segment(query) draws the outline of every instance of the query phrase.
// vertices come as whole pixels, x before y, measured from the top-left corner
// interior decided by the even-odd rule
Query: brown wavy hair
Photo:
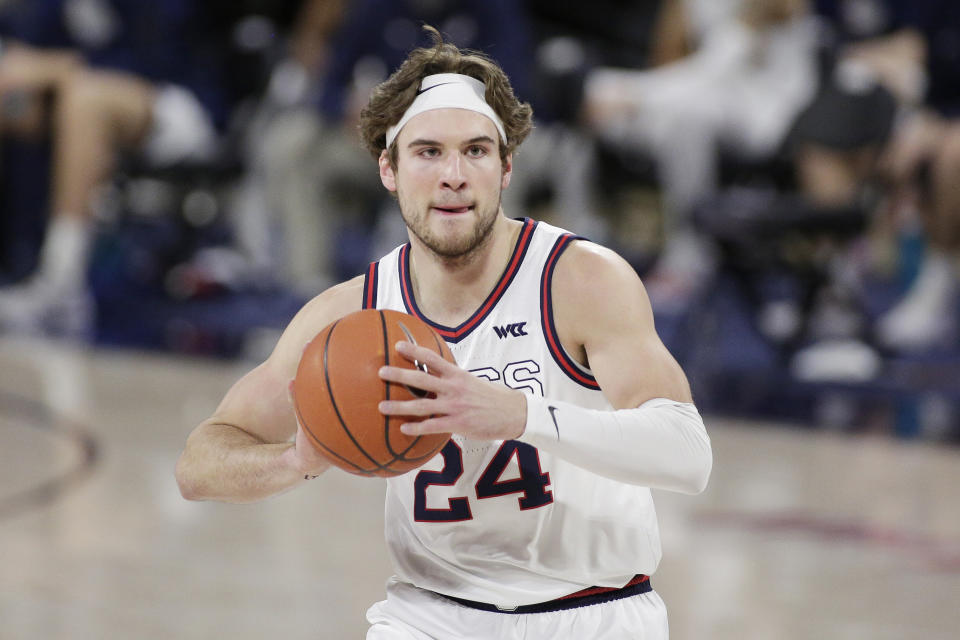
[[[361,111],[359,128],[363,145],[377,159],[386,146],[386,130],[400,120],[415,98],[423,77],[440,73],[456,73],[471,76],[483,82],[486,87],[485,99],[501,119],[506,133],[506,144],[498,144],[502,163],[522,143],[532,128],[532,109],[528,103],[521,103],[514,94],[510,81],[498,64],[481,52],[459,48],[443,41],[441,33],[427,24],[424,28],[433,40],[433,47],[414,49],[400,67],[385,81],[373,89],[368,105]],[[395,140],[389,151],[390,163],[396,167],[397,147]]]

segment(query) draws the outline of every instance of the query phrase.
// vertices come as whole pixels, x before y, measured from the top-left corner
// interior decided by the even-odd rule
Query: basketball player
[[[652,312],[640,280],[626,262],[608,250],[538,221],[508,219],[500,207],[501,192],[511,181],[514,151],[531,128],[531,109],[517,100],[503,71],[489,59],[442,42],[433,30],[434,47],[414,50],[397,72],[375,89],[361,120],[362,137],[377,159],[382,184],[397,197],[411,240],[369,267],[368,273],[325,291],[303,307],[282,336],[271,356],[231,388],[212,417],[194,429],[178,464],[177,479],[185,498],[255,501],[294,487],[329,467],[298,427],[287,391],[305,344],[328,323],[362,307],[402,310],[423,318],[448,342],[459,367],[410,342],[398,343],[400,354],[427,364],[428,372],[383,367],[382,379],[433,391],[435,398],[380,403],[382,414],[437,416],[402,428],[406,433],[453,432],[443,451],[421,469],[387,480],[386,538],[396,575],[388,582],[386,599],[368,609],[369,639],[422,638],[667,638],[666,607],[649,582],[662,553],[650,488],[694,494],[704,489],[713,463],[710,442],[682,371],[655,334]]]

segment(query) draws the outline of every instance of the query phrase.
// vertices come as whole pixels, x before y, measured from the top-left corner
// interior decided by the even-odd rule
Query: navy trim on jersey
[[[591,587],[570,595],[546,602],[528,605],[523,605],[510,609],[503,609],[492,604],[464,599],[444,594],[437,594],[443,597],[470,608],[496,613],[511,614],[515,615],[547,613],[595,605],[626,598],[652,591],[652,587],[648,575],[638,574],[622,588]]]
[[[376,308],[377,301],[378,281],[379,262],[372,262],[369,266],[364,278],[363,301],[362,309],[372,309]]]
[[[551,355],[562,371],[575,382],[589,389],[599,390],[600,386],[593,375],[587,372],[576,362],[569,355],[563,348],[560,342],[554,321],[552,294],[552,281],[556,264],[560,256],[573,241],[582,238],[571,234],[563,234],[555,243],[546,261],[541,279],[541,323],[544,337]]]
[[[408,313],[416,316],[428,324],[449,343],[456,343],[467,337],[474,328],[478,326],[493,309],[503,295],[518,272],[531,241],[537,222],[529,218],[524,218],[521,230],[510,260],[506,268],[495,287],[479,308],[465,321],[456,327],[449,327],[433,322],[420,311],[415,300],[409,266],[409,243],[401,248],[398,262],[400,287],[404,305]]]

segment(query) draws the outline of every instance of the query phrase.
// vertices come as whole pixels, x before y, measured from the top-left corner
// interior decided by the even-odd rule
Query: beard
[[[398,194],[401,214],[408,229],[423,245],[435,255],[448,261],[464,262],[469,260],[488,240],[500,209],[502,193],[498,193],[496,203],[492,206],[485,207],[480,203],[476,203],[474,211],[475,215],[472,227],[466,233],[438,233],[428,223],[428,211],[418,211],[416,206],[406,200],[402,194]]]

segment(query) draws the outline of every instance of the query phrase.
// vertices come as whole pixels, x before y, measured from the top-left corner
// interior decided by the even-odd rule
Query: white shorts
[[[464,606],[429,591],[423,590],[391,578],[387,584],[387,599],[371,606],[365,615],[371,625],[366,640],[513,640],[626,640],[668,640],[667,608],[657,593],[653,591],[597,604],[546,613],[513,614],[489,612]]]

